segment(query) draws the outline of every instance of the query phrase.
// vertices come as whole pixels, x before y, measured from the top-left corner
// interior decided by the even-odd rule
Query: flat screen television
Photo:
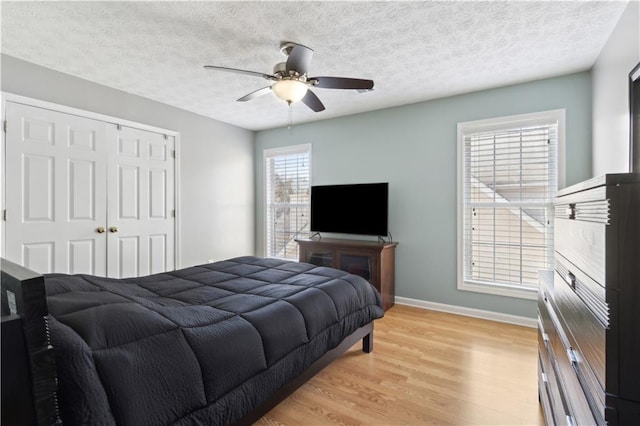
[[[323,232],[381,236],[388,236],[388,183],[368,183],[362,184],[311,186],[311,218],[310,231],[315,232]]]

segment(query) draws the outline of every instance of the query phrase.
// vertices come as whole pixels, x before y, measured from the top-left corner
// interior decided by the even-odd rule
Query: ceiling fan
[[[329,89],[348,89],[362,91],[368,91],[373,89],[374,84],[373,80],[336,77],[308,77],[308,67],[313,55],[313,50],[305,46],[291,42],[282,42],[279,49],[287,58],[286,62],[276,64],[271,74],[211,65],[205,65],[204,69],[216,70],[237,73],[259,77],[273,81],[272,85],[256,90],[236,100],[242,102],[248,101],[272,92],[280,99],[290,104],[301,101],[313,111],[318,112],[325,110],[325,107],[317,96],[311,91],[310,87]]]

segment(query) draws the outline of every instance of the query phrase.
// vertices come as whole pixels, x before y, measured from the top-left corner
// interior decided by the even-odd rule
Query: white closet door
[[[112,125],[103,122],[15,103],[7,102],[6,107],[7,130],[6,137],[5,178],[6,198],[5,257],[40,273],[60,272],[65,273],[86,273],[104,276],[106,272],[106,233],[100,231],[106,227],[106,129]]]
[[[107,273],[109,277],[120,278],[152,274],[174,269],[174,155],[174,137],[123,126],[119,129],[110,129],[108,138],[109,142],[108,195],[108,269]]]

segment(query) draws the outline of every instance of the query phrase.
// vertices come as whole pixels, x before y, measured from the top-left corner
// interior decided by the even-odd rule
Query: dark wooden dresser
[[[555,271],[540,271],[540,287],[538,305],[539,350],[539,395],[547,424],[568,425],[640,425],[640,173],[626,173],[601,176],[561,190],[558,194],[555,207]]]

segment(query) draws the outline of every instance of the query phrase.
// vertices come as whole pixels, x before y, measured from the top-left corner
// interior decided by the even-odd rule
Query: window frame
[[[312,182],[312,144],[308,143],[306,144],[298,144],[272,148],[263,149],[263,186],[262,184],[263,200],[263,250],[264,256],[268,258],[272,258],[299,261],[296,259],[281,257],[277,257],[269,254],[269,246],[270,242],[268,233],[269,227],[269,208],[268,179],[268,162],[271,157],[308,153],[309,188],[311,188]],[[309,212],[310,210],[310,199],[309,201]]]
[[[497,131],[529,126],[557,124],[557,189],[563,188],[565,184],[565,109],[552,110],[463,122],[457,123],[457,259],[457,289],[460,290],[533,300],[537,299],[537,289],[529,288],[520,288],[506,284],[495,283],[491,284],[464,280],[464,255],[465,251],[464,236],[464,136],[473,133]]]

